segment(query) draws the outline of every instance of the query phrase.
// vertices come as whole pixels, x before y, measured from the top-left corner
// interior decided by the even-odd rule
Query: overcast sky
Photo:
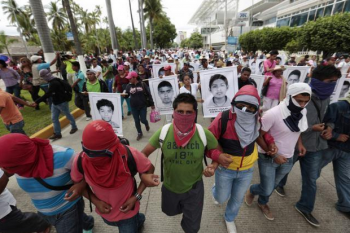
[[[188,36],[192,33],[195,26],[193,25],[188,25],[188,22],[198,8],[203,0],[161,0],[165,11],[167,15],[175,26],[177,31],[187,31]],[[128,0],[111,0],[114,20],[115,25],[123,29],[126,29],[131,26],[131,21]],[[88,10],[89,12],[93,11],[98,2],[102,9],[102,18],[107,16],[106,9],[105,0],[96,1],[98,0],[74,0],[77,4],[83,7],[83,9]],[[18,35],[16,27],[9,27],[9,23],[4,15],[3,15],[2,6],[0,9],[0,15],[2,16],[0,20],[0,30],[5,31],[5,34],[10,35]],[[137,5],[138,0],[131,0],[134,21],[135,27],[140,28],[139,20],[137,12],[138,4]],[[29,0],[16,0],[19,6],[29,5]],[[42,0],[44,8],[49,6],[50,0]],[[51,25],[51,22],[48,23]]]

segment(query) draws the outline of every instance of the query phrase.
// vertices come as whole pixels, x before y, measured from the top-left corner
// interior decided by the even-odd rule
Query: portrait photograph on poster
[[[257,86],[256,86],[259,96],[261,95],[261,92],[265,77],[264,75],[257,75],[253,74],[249,76],[251,77],[249,78],[252,78],[255,82]]]
[[[305,81],[308,71],[309,73],[310,68],[307,66],[285,66],[286,70],[283,72],[283,76],[287,82],[288,83],[287,87],[292,84],[295,83],[302,83]]]
[[[149,82],[150,91],[155,105],[155,107],[160,113],[162,115],[172,114],[173,112],[173,102],[175,98],[179,93],[179,90],[177,78],[176,74],[171,76],[167,76],[160,79],[150,79]]]
[[[262,74],[264,71],[264,66],[263,64],[266,59],[257,59],[255,65],[255,74],[259,75],[263,75]]]
[[[343,74],[341,78],[339,79],[338,80],[334,91],[331,97],[330,98],[330,103],[334,103],[343,98],[347,97],[348,93],[349,95],[350,87],[350,78],[346,78],[346,74]]]
[[[249,67],[251,70],[252,71],[251,74],[256,74],[256,60],[254,59],[250,59],[249,62]]]
[[[153,64],[152,68],[153,70],[152,69],[154,77],[155,78],[159,78],[159,76],[163,76],[165,72],[164,70],[164,66],[165,67],[169,65],[171,66],[171,70],[175,75],[175,71],[176,65],[175,63],[163,63],[161,64]]]
[[[94,120],[102,120],[108,122],[112,127],[115,133],[119,136],[123,136],[122,122],[121,103],[121,98],[120,94],[114,93],[89,93],[90,106],[91,110],[92,118]]]
[[[203,112],[204,118],[216,117],[218,113],[230,109],[232,100],[234,96],[238,91],[238,84],[237,69],[236,65],[231,67],[209,70],[205,70],[201,71],[200,70],[202,99],[204,100],[203,105]]]

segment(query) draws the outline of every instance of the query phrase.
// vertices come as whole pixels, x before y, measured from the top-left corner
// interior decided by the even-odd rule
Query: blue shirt
[[[66,211],[76,204],[76,203],[80,198],[72,202],[65,201],[64,198],[67,190],[61,191],[57,191],[51,190],[46,188],[33,178],[27,178],[16,175],[17,181],[19,186],[29,195],[32,200],[32,202],[38,211],[45,215],[49,216],[58,214]],[[53,156],[54,160],[54,169],[53,176],[43,179],[47,183],[53,186],[61,186],[74,183],[71,179],[70,173],[72,164],[74,157],[74,149],[66,148],[58,146],[52,146],[54,152]]]
[[[83,86],[85,81],[85,77],[84,73],[80,70],[76,73],[75,72],[75,77],[74,82],[78,80],[79,78],[79,82],[77,84],[79,88],[79,92],[82,92],[83,90]]]

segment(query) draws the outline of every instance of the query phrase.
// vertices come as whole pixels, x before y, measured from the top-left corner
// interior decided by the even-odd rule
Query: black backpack
[[[57,78],[57,79],[63,87],[64,91],[64,100],[68,102],[70,102],[72,100],[73,92],[71,85],[66,81],[62,80]]]
[[[223,111],[221,117],[221,132],[220,137],[222,137],[225,133],[227,128],[227,124],[229,119],[229,111],[231,110],[225,110],[227,111]]]

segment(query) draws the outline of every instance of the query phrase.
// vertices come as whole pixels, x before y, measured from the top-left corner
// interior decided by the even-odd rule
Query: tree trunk
[[[54,49],[52,41],[50,36],[50,32],[46,19],[45,14],[41,0],[29,0],[30,6],[31,6],[36,26],[41,43],[44,53],[54,53]]]
[[[145,48],[147,47],[147,43],[146,30],[145,26],[143,6],[144,6],[144,0],[140,0],[141,2],[141,12],[142,24],[143,32],[143,36],[145,47]]]
[[[106,0],[107,13],[109,25],[109,29],[111,38],[112,47],[114,52],[116,52],[118,50],[119,46],[117,38],[117,36],[114,22],[113,17],[111,5],[111,1],[110,0]]]
[[[76,25],[71,9],[70,5],[69,0],[62,0],[62,4],[67,13],[70,23],[71,29],[73,34],[76,51],[78,55],[83,55],[83,51],[81,45],[78,35],[78,30],[76,26]]]
[[[12,60],[12,58],[10,53],[8,49],[8,46],[5,45],[5,48],[11,60]]]
[[[141,0],[138,0],[139,12],[138,10],[139,14],[140,30],[141,36],[140,34],[141,38],[141,43],[142,49],[146,47],[145,43],[144,42],[143,31],[142,22],[142,18],[141,13],[142,15],[141,7],[142,9],[141,4]]]
[[[153,38],[153,20],[150,16],[149,23],[150,21],[150,37],[151,49],[153,50],[154,49]]]
[[[138,49],[137,45],[136,34],[134,24],[131,5],[131,0],[129,0],[129,5],[131,18],[132,26],[133,33],[134,43],[134,48],[135,50]]]

